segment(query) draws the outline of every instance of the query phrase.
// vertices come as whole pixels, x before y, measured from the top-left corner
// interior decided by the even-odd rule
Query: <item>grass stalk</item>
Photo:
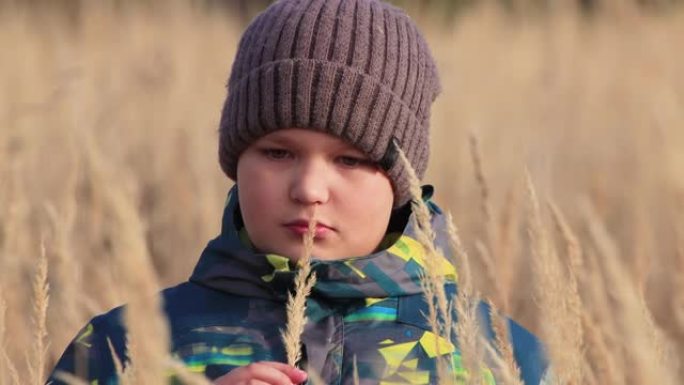
[[[294,295],[289,293],[286,309],[287,319],[287,324],[285,329],[282,333],[282,338],[285,346],[288,364],[293,366],[297,365],[301,358],[301,336],[307,321],[306,312],[306,300],[316,282],[316,277],[311,268],[311,259],[315,237],[316,219],[316,211],[314,206],[307,233],[303,237],[303,249],[302,256],[297,260],[298,268],[295,278],[295,282]]]
[[[577,287],[572,278],[568,279],[561,264],[553,239],[547,230],[536,191],[528,173],[527,180],[527,186],[529,210],[529,222],[528,231],[532,251],[535,292],[540,308],[544,310],[544,317],[541,321],[543,339],[548,347],[555,374],[558,379],[559,383],[578,384],[582,382],[581,365],[581,324],[577,314],[580,301],[577,291]],[[566,232],[565,236],[572,240],[571,234],[566,227]]]
[[[497,230],[497,242],[493,249],[496,254],[498,267],[497,286],[496,290],[500,292],[500,298],[501,302],[500,307],[504,313],[509,313],[512,294],[514,291],[515,275],[520,273],[520,267],[523,263],[520,259],[520,227],[517,189],[511,188],[507,194]]]
[[[485,175],[483,164],[483,157],[478,138],[474,132],[470,132],[469,137],[469,145],[474,174],[480,197],[480,212],[483,223],[483,229],[487,236],[487,244],[490,249],[494,246],[496,236],[494,227],[493,210],[491,200],[490,188]]]
[[[20,385],[19,376],[17,369],[10,359],[6,349],[7,345],[6,334],[6,324],[7,304],[2,294],[2,287],[0,287],[0,380],[3,384]]]
[[[517,366],[511,367],[510,364],[505,357],[500,354],[500,351],[496,350],[494,346],[482,336],[480,336],[480,343],[484,348],[484,353],[487,357],[489,363],[493,361],[497,380],[496,384],[507,385],[524,385],[521,379]]]
[[[458,339],[458,346],[461,356],[464,369],[467,374],[466,385],[477,385],[481,384],[481,380],[480,375],[484,360],[485,349],[482,343],[482,332],[478,315],[478,305],[479,299],[460,289],[455,304],[455,309],[457,320],[451,324],[452,332]]]
[[[44,383],[46,375],[45,371],[47,355],[49,347],[47,325],[47,310],[49,302],[48,261],[44,242],[41,242],[40,249],[40,256],[33,282],[33,315],[32,319],[33,329],[33,346],[28,364],[29,372],[29,381],[31,384],[40,385]]]
[[[67,176],[65,183],[69,187],[62,205],[64,210],[58,210],[54,204],[44,204],[50,225],[51,231],[54,235],[54,243],[50,252],[52,279],[55,287],[59,287],[59,290],[53,291],[52,302],[52,307],[60,310],[58,318],[53,316],[48,318],[50,332],[54,337],[71,335],[82,326],[83,319],[87,318],[83,311],[83,291],[82,266],[76,258],[71,238],[75,229],[78,212],[77,198],[79,167],[75,160],[74,171]],[[61,345],[67,343],[68,339],[53,339],[53,343]]]
[[[451,315],[449,301],[446,294],[444,273],[440,269],[440,257],[434,245],[435,234],[431,224],[431,216],[430,211],[422,198],[422,189],[416,173],[403,151],[399,148],[399,156],[402,166],[408,175],[410,188],[412,210],[415,216],[417,224],[416,229],[416,236],[418,241],[423,247],[425,251],[424,263],[425,267],[425,274],[421,276],[421,281],[429,307],[428,320],[434,332],[438,337],[443,338],[447,341],[451,341]],[[436,351],[439,358],[437,362],[439,380],[446,378],[446,365],[450,365],[450,359],[446,364],[442,358],[439,343],[436,343]]]
[[[463,290],[467,293],[472,293],[473,287],[473,283],[471,274],[470,260],[454,222],[451,212],[447,212],[446,216],[447,226],[447,233],[451,252],[447,253],[451,263],[457,268],[459,290]]]
[[[512,383],[509,381],[514,381],[515,384],[522,384],[520,369],[515,359],[512,344],[510,338],[510,332],[508,326],[508,320],[499,311],[494,303],[491,301],[487,301],[490,307],[490,318],[492,323],[492,327],[494,331],[494,345],[502,360],[502,362],[505,366],[505,375],[502,376],[509,380],[504,383]]]
[[[567,360],[567,374],[568,382],[572,384],[581,384],[584,376],[582,372],[583,365],[582,360],[584,348],[584,332],[582,324],[583,305],[579,291],[577,278],[583,266],[581,245],[576,235],[568,223],[564,215],[555,203],[549,202],[549,206],[556,229],[561,235],[566,247],[567,265],[567,278],[562,295],[563,307],[563,325],[566,329],[563,333],[565,356]]]
[[[590,233],[599,251],[601,272],[606,284],[612,289],[610,293],[613,305],[613,319],[618,335],[631,337],[617,339],[619,348],[623,352],[621,372],[628,375],[630,381],[637,383],[651,382],[661,384],[676,384],[676,370],[670,365],[671,361],[661,354],[670,349],[664,349],[662,345],[664,341],[657,337],[662,333],[651,319],[652,316],[648,307],[644,305],[636,279],[621,262],[619,250],[605,226],[588,204],[584,210]]]
[[[582,313],[582,327],[585,332],[586,344],[586,350],[583,356],[587,358],[589,365],[588,369],[591,369],[591,377],[595,378],[596,382],[600,384],[619,384],[624,382],[624,378],[620,374],[620,366],[615,353],[607,341],[600,325],[595,322],[587,313]]]
[[[471,373],[479,373],[483,363],[485,351],[480,339],[481,333],[478,316],[478,308],[479,296],[475,293],[468,254],[461,240],[451,214],[447,212],[447,230],[453,264],[457,267],[458,277],[458,294],[453,304],[453,310],[455,317],[450,326],[452,335],[457,336],[458,340],[458,346],[466,372],[470,374],[466,381],[469,384],[479,384],[480,377]]]
[[[482,231],[485,235],[485,242],[477,241],[476,246],[477,250],[485,269],[490,286],[494,288],[493,296],[497,303],[505,303],[503,288],[502,289],[499,269],[505,262],[499,258],[506,254],[497,248],[499,244],[498,239],[499,238],[494,216],[494,211],[491,199],[491,190],[485,174],[483,163],[483,157],[478,138],[472,130],[469,134],[469,145],[471,158],[476,184],[478,188],[480,205],[481,227]]]

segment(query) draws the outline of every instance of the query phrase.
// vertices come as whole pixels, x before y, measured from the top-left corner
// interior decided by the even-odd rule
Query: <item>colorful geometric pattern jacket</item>
[[[302,339],[303,367],[318,373],[327,384],[352,385],[357,374],[360,384],[436,384],[436,353],[447,354],[453,365],[455,378],[463,380],[467,374],[461,366],[457,340],[446,341],[432,333],[425,316],[429,312],[420,283],[423,266],[424,250],[414,237],[415,222],[408,206],[393,214],[386,248],[365,257],[345,260],[311,262],[318,279],[307,302],[307,323]],[[232,193],[224,211],[221,234],[207,245],[189,281],[161,292],[171,331],[172,354],[183,361],[193,371],[214,379],[237,367],[264,360],[287,362],[280,332],[286,323],[285,308],[288,292],[293,286],[294,268],[285,257],[257,253],[251,248],[242,227],[236,195]],[[62,384],[53,376],[57,370],[75,374],[91,384],[108,385],[118,383],[108,339],[122,362],[126,362],[125,333],[121,307],[94,318],[66,349],[48,382]],[[509,321],[510,337],[525,385],[541,385],[548,366],[541,344],[534,336],[513,321]],[[424,198],[431,209],[438,250],[447,251],[445,218],[430,200],[432,189],[429,185],[424,190]],[[455,294],[455,270],[444,258],[443,264],[447,279],[446,292]],[[488,310],[484,304],[480,306],[485,337],[493,338]],[[485,366],[483,378],[490,384],[496,383],[490,369]]]

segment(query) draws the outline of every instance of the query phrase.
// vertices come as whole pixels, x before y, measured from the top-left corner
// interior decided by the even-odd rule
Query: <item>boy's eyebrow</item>
[[[290,146],[296,144],[296,141],[292,140],[285,136],[273,135],[270,136],[266,138],[264,138],[266,142],[270,142],[272,143]]]

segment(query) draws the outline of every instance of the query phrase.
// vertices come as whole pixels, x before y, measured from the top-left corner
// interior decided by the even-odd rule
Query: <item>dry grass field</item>
[[[586,17],[563,5],[544,13],[508,14],[486,2],[458,15],[452,24],[435,23],[429,15],[414,14],[434,50],[444,87],[432,114],[432,156],[426,182],[436,185],[438,203],[451,212],[467,254],[474,290],[491,299],[499,308],[542,336],[547,343],[561,384],[679,384],[684,350],[684,70],[684,9],[654,14],[614,1],[597,13]],[[77,18],[11,6],[0,8],[0,346],[0,384],[38,384],[75,333],[92,316],[128,301],[144,312],[155,307],[144,294],[186,279],[206,242],[218,232],[225,195],[231,183],[221,173],[216,156],[217,126],[228,74],[241,28],[239,19],[178,1],[114,7],[102,2],[86,2]],[[131,334],[163,330],[140,321]],[[140,367],[155,354],[153,347],[138,352]]]

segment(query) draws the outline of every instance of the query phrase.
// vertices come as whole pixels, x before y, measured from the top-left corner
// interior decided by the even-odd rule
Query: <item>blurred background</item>
[[[592,297],[582,285],[608,248],[624,262],[624,272],[643,295],[659,329],[684,354],[684,21],[684,0],[409,0],[397,1],[421,27],[437,59],[444,89],[432,112],[431,162],[425,182],[436,185],[436,202],[452,213],[469,253],[477,288],[515,318],[536,331],[542,314],[533,294],[525,176],[528,172],[544,207],[549,201],[559,206],[579,238],[586,260],[579,287],[584,297]],[[54,360],[87,319],[127,300],[119,289],[118,263],[138,252],[152,259],[161,287],[187,279],[205,243],[218,233],[223,204],[231,182],[221,173],[217,159],[217,127],[227,79],[241,30],[269,1],[207,0],[132,1],[114,0],[5,0],[0,5],[0,292],[7,304],[6,345],[11,357],[21,357],[31,340],[32,281],[42,251],[49,261],[50,305],[48,312],[49,358]],[[605,230],[605,242],[598,242],[590,227],[599,221]],[[142,226],[130,226],[130,217],[120,215],[122,204]],[[140,241],[143,249],[126,248],[129,239]]]

